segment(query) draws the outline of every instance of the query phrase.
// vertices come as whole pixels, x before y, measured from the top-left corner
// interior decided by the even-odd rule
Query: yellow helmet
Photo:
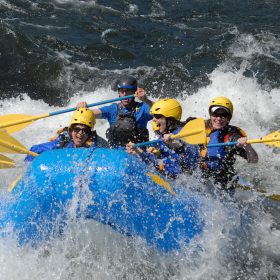
[[[214,107],[220,107],[224,108],[229,112],[232,117],[233,111],[233,105],[231,101],[228,98],[220,96],[215,98],[210,102],[209,109],[209,113],[211,113],[211,109]]]
[[[179,121],[180,121],[182,114],[182,108],[180,104],[177,100],[173,99],[163,99],[158,101],[153,104],[150,110],[150,112],[152,115],[159,114],[157,115],[162,115],[167,118],[173,118]]]
[[[74,113],[71,120],[70,125],[71,126],[74,124],[83,124],[91,128],[91,130],[94,126],[96,122],[95,116],[93,112],[88,108],[79,107]]]

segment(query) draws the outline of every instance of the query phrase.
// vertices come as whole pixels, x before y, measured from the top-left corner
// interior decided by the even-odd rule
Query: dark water
[[[78,90],[91,91],[97,88],[113,84],[113,80],[123,73],[130,73],[142,81],[152,96],[158,96],[190,94],[209,83],[208,75],[219,65],[227,62],[227,71],[239,69],[241,64],[247,62],[245,76],[255,76],[263,87],[271,89],[279,86],[280,58],[275,44],[267,44],[272,41],[280,43],[279,33],[280,2],[258,0],[224,1],[82,1],[0,1],[1,20],[0,25],[0,88],[1,98],[8,98],[25,92],[33,99],[42,99],[50,105],[64,105]],[[250,48],[250,43],[264,49],[244,57],[233,55],[233,49]],[[250,41],[243,41],[243,36],[250,36]]]
[[[113,1],[80,1],[74,0],[16,1],[0,0],[0,106],[3,114],[20,113],[37,115],[57,110],[49,105],[75,107],[77,93],[86,96],[93,104],[92,91],[100,102],[105,92],[107,100],[114,94],[106,87],[113,85],[116,78],[125,73],[134,75],[145,85],[150,96],[155,99],[160,96],[175,96],[182,102],[183,111],[203,117],[210,100],[219,93],[228,96],[234,103],[234,124],[241,125],[252,139],[260,137],[279,129],[280,47],[280,1],[241,0],[237,1],[179,1],[131,1],[127,0]],[[221,205],[213,207],[213,213],[209,213],[209,228],[198,243],[203,245],[203,251],[196,257],[189,253],[170,257],[154,254],[138,243],[112,232],[98,224],[86,226],[74,225],[62,240],[54,240],[50,247],[42,247],[37,250],[23,250],[0,242],[0,279],[191,279],[280,279],[280,246],[279,203],[262,204],[259,197],[249,194],[250,201],[257,197],[253,203],[244,203],[244,213],[252,209],[253,226],[237,237],[230,232],[239,219],[229,218]],[[280,173],[279,148],[271,149],[259,144],[256,149],[260,157],[260,163],[252,167],[241,163],[238,167],[242,176],[260,183],[257,187],[280,193]],[[33,124],[15,135],[27,147],[47,140],[68,117],[54,118]],[[18,175],[14,170],[0,169],[1,180],[8,178],[11,182],[25,170],[17,157]],[[106,128],[102,122],[96,124],[98,133],[104,136]],[[11,99],[22,95],[22,100]],[[40,99],[45,102],[33,102]]]

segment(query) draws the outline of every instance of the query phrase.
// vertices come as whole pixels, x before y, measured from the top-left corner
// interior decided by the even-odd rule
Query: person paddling
[[[108,147],[107,141],[101,137],[97,135],[96,131],[93,129],[96,123],[94,114],[90,109],[81,107],[75,111],[73,115],[69,126],[59,130],[54,138],[52,138],[50,142],[48,142],[32,146],[30,151],[40,154],[46,151],[55,149],[68,148],[78,148],[82,147],[86,148],[93,147],[91,148],[102,147]],[[34,157],[30,155],[26,155],[25,161],[33,161]]]
[[[234,189],[234,183],[238,180],[234,166],[236,160],[236,156],[239,156],[247,160],[248,163],[258,163],[258,156],[256,152],[250,144],[246,144],[247,138],[246,133],[240,128],[229,124],[233,114],[233,104],[228,98],[221,96],[215,98],[210,102],[209,111],[210,118],[206,122],[207,143],[208,145],[220,143],[237,141],[239,143],[235,146],[224,146],[210,147],[202,146],[201,150],[202,166],[203,176],[207,178],[212,178],[215,184],[219,184],[223,189],[232,190]]]
[[[147,128],[147,124],[152,118],[150,114],[150,108],[153,102],[147,98],[145,90],[142,88],[138,88],[137,80],[132,76],[127,75],[122,77],[115,83],[118,90],[119,97],[136,94],[139,99],[144,102],[136,102],[134,98],[124,99],[120,103],[116,103],[96,109],[92,109],[97,119],[107,119],[109,123],[110,127],[106,132],[106,136],[111,147],[125,146],[130,141],[137,143],[143,142],[149,140],[149,134]],[[88,103],[84,102],[79,102],[76,107],[86,107]]]
[[[136,153],[147,163],[151,163],[160,171],[166,175],[173,178],[182,173],[190,173],[197,167],[200,156],[198,145],[190,145],[180,139],[169,141],[169,137],[174,134],[178,134],[182,129],[185,124],[181,122],[182,108],[179,102],[174,99],[162,99],[153,104],[150,111],[153,116],[153,127],[159,137],[163,141],[158,143],[157,149],[151,149],[151,153],[149,150],[145,151],[139,148],[133,148],[134,143],[127,143],[126,148],[128,153]]]

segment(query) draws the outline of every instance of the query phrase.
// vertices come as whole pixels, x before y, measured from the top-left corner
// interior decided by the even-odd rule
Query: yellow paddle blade
[[[3,155],[0,155],[0,168],[10,168],[15,167],[15,162],[11,159],[10,158]]]
[[[29,154],[33,156],[38,156],[38,154],[30,151],[19,142],[13,137],[7,133],[2,130],[0,130],[0,152],[8,153],[12,153]]]
[[[280,195],[278,194],[271,194],[273,195],[267,194],[267,192],[265,190],[252,188],[253,187],[246,186],[239,184],[235,184],[235,187],[238,188],[245,190],[248,190],[254,192],[254,191],[258,193],[260,193],[260,195],[270,199],[273,200],[280,202]]]
[[[276,194],[272,194],[274,195],[266,195],[267,198],[280,202],[280,195]]]
[[[159,185],[164,188],[170,193],[173,195],[175,195],[175,193],[173,189],[172,188],[169,183],[162,178],[156,174],[154,174],[150,172],[146,173],[146,176],[151,177],[153,181]]]
[[[248,144],[260,143],[264,143],[266,145],[274,146],[280,148],[280,131],[275,131],[259,139],[246,140]]]
[[[8,187],[8,192],[11,192],[14,188],[18,182],[22,177],[22,175],[19,175],[15,181]]]
[[[183,141],[189,144],[195,145],[198,144],[204,144],[206,143],[206,139],[205,122],[203,118],[198,118],[193,120],[192,120],[187,123],[178,134],[172,136],[171,138],[174,139],[179,138]]]
[[[280,131],[275,131],[271,133],[262,138],[263,142],[264,140],[265,145],[269,145],[274,146],[280,148]]]
[[[0,129],[6,129],[4,130],[8,133],[14,133],[23,129],[31,124],[36,120],[49,116],[49,114],[38,116],[27,115],[15,114],[12,114],[8,115],[0,116]]]

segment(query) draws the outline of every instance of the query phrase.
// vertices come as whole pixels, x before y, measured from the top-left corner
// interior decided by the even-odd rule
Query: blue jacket
[[[163,141],[158,144],[157,148],[160,152],[161,156],[160,157],[161,161],[160,161],[158,156],[147,152],[143,152],[140,156],[146,163],[152,163],[157,169],[161,170],[161,163],[162,161],[163,167],[163,171],[167,176],[174,177],[187,171],[191,172],[199,165],[200,161],[200,153],[198,145],[190,145],[183,141],[179,140],[182,145],[183,145],[182,149],[177,151],[170,148],[166,145]],[[182,127],[180,127],[173,131],[173,134],[177,134],[181,131]],[[162,139],[162,134],[159,138]]]
[[[63,133],[59,134],[57,138],[52,141],[39,144],[35,145],[31,147],[30,151],[40,154],[47,151],[56,149],[67,148],[74,148],[74,144],[72,140],[70,139],[65,144],[64,142],[63,148],[60,144],[62,140],[64,135],[62,134]],[[92,138],[92,143],[90,146],[86,144],[84,147],[88,148],[90,147],[96,149],[94,148],[101,147],[109,147],[109,146],[106,140],[96,135],[96,136]],[[32,155],[27,155],[25,159],[26,162],[32,161],[35,157],[31,156]]]
[[[146,128],[147,126],[148,120],[149,122],[152,118],[152,117],[150,113],[150,106],[143,102],[139,102],[138,105],[137,109],[135,112],[136,125],[140,128]],[[118,114],[118,104],[116,103],[110,104],[112,105],[101,107],[100,109],[102,113],[102,118],[107,119],[111,127],[114,124],[117,118]],[[122,113],[126,113],[132,110],[133,109],[127,109],[123,107],[121,107],[121,111]]]
[[[203,177],[210,178],[214,180],[214,184],[219,184],[224,189],[231,191],[233,190],[235,181],[237,180],[236,173],[234,168],[234,164],[236,160],[237,155],[247,159],[246,151],[242,148],[235,146],[220,146],[218,147],[209,147],[207,148],[203,147],[201,151],[202,161],[201,166],[202,164]],[[207,133],[207,144],[215,144],[219,143],[236,141],[238,138],[246,136],[245,132],[239,128],[234,126],[228,125],[222,129],[216,130],[211,130],[208,124],[206,131]]]
[[[212,170],[218,170],[226,172],[228,169],[234,165],[236,158],[236,154],[246,159],[247,157],[246,152],[241,148],[234,146],[220,146],[218,147],[211,147],[207,148],[205,157],[202,158],[206,165],[205,168]],[[231,142],[232,141],[236,141],[238,138],[246,136],[244,131],[237,127],[228,125],[228,126],[222,129],[212,131],[208,132],[208,145],[213,144],[222,143],[227,141]]]

